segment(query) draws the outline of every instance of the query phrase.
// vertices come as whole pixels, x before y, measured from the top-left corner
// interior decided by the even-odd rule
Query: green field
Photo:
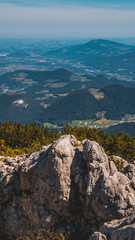
[[[75,120],[70,123],[69,124],[73,127],[78,127],[76,128],[81,127],[97,127],[95,128],[109,126],[115,124],[116,124],[120,121],[118,120],[107,120],[106,118],[102,118],[100,119],[96,119],[80,120]]]
[[[52,124],[48,122],[45,122],[43,125],[44,127],[48,127],[50,129],[61,129],[61,127],[56,124]]]
[[[125,119],[130,120],[135,120],[135,115],[125,114]]]

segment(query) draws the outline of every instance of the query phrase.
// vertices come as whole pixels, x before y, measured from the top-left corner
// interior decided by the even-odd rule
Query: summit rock
[[[72,239],[80,239],[86,240],[95,232],[101,237],[92,239],[102,239],[115,240],[115,235],[111,238],[107,238],[106,232],[111,230],[111,226],[108,222],[116,221],[118,227],[120,219],[128,218],[128,215],[134,213],[135,206],[134,165],[127,165],[123,172],[119,172],[113,162],[109,160],[102,147],[97,143],[89,140],[77,141],[75,137],[71,135],[65,135],[60,137],[57,141],[48,146],[43,147],[33,154],[29,155],[18,156],[14,158],[7,157],[0,161],[0,238],[8,240],[26,235],[30,232],[42,229],[46,229],[58,231],[66,231],[71,235]],[[100,232],[99,228],[106,229]],[[100,227],[105,224],[106,228]]]

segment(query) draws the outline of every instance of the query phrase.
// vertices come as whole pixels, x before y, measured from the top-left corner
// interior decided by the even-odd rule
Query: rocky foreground
[[[17,156],[16,158],[12,158],[8,157],[0,161],[0,239],[5,240],[15,239],[18,237],[26,235],[30,232],[42,229],[46,229],[58,231],[66,231],[71,235],[71,239],[86,240],[135,240],[135,165],[124,162],[124,167],[123,172],[119,172],[113,162],[108,158],[103,149],[98,143],[87,140],[79,143],[74,136],[66,135],[61,137],[51,145],[42,148],[38,151],[30,155]]]

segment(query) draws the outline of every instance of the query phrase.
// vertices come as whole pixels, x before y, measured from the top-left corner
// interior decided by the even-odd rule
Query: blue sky
[[[134,4],[134,9],[135,7],[135,1],[133,0],[128,1],[126,0],[13,0],[15,1],[9,0],[0,0],[0,3],[5,3],[12,4],[18,6],[32,6],[37,7],[58,6],[84,6],[95,7],[99,7],[122,8],[127,8],[127,7],[132,9]]]
[[[37,37],[42,38],[65,38],[69,37],[78,38],[80,37],[85,38],[106,38],[135,37],[135,0],[118,0],[120,1],[112,0],[67,0],[13,0],[0,0],[0,37],[24,37],[28,38],[32,37],[37,38]]]

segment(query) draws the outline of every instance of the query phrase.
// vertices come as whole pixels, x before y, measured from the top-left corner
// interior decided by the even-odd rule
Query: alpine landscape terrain
[[[0,240],[135,240],[135,27],[135,5],[133,0],[127,1],[83,0],[54,0],[50,1],[22,0],[10,1],[0,1],[0,116]]]

